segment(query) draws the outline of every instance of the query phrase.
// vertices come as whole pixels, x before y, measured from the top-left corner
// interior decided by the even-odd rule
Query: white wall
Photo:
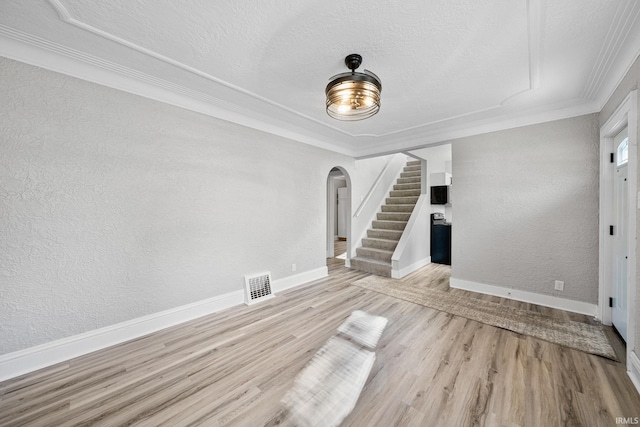
[[[493,285],[589,303],[597,304],[598,285],[599,128],[598,115],[594,114],[465,138],[452,141],[455,223],[452,232],[452,278],[488,285]],[[555,279],[564,281],[564,292],[554,291]]]
[[[609,119],[620,104],[630,92],[640,88],[640,56],[632,66],[617,88],[601,111],[599,117],[599,122],[601,126]],[[636,216],[636,233],[635,237],[636,247],[636,278],[635,282],[636,288],[636,296],[635,307],[640,307],[640,267],[640,252],[637,247],[637,242],[640,237],[640,215]],[[640,309],[636,308],[634,324],[635,326],[635,346],[634,350],[636,354],[640,353],[639,349],[640,343]],[[637,120],[638,131],[637,135],[640,135],[640,108]],[[640,189],[640,174],[638,174],[636,188]],[[636,164],[640,164],[640,149],[636,160]]]
[[[292,275],[291,264],[297,263],[297,273],[325,267],[326,205],[327,176],[334,165],[353,171],[354,159],[87,82],[0,58],[0,201],[0,355],[242,289],[244,274],[270,270],[275,280]]]
[[[430,211],[429,209],[430,195],[426,194],[422,194],[419,198],[416,204],[402,236],[393,254],[391,261],[392,265],[391,278],[401,278],[426,265],[431,262],[430,249]]]
[[[352,215],[354,214],[376,181],[381,171],[382,171],[393,156],[392,154],[384,156],[361,159],[355,161],[352,177],[354,182],[352,193]]]
[[[451,174],[452,158],[452,144],[444,144],[436,146],[412,151],[410,153],[418,157],[427,161],[427,194],[430,194],[430,187],[434,185],[431,181],[431,174],[445,172]],[[430,205],[430,213],[439,212],[444,213],[447,221],[452,222],[453,220],[453,205]]]

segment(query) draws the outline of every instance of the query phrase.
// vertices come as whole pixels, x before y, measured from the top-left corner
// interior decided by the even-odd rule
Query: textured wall
[[[632,66],[604,107],[600,113],[600,125],[603,125],[611,116],[620,104],[632,90],[637,90],[640,86],[640,56]],[[640,213],[636,218],[636,234],[635,238],[636,244],[636,296],[635,307],[640,307],[640,251],[637,247],[637,241],[640,236]],[[640,309],[636,308],[635,319],[634,323],[635,327],[635,352],[639,355],[640,341]],[[640,110],[639,108],[637,121],[638,131],[637,135],[640,135]],[[640,172],[637,177],[638,183],[636,188],[640,190]],[[638,150],[638,156],[636,164],[640,164],[640,150]]]
[[[454,184],[452,258],[452,277],[460,279],[593,303],[598,303],[598,237],[599,157],[598,116],[594,114],[455,140],[452,148]],[[565,281],[564,292],[553,291],[555,279]]]
[[[352,213],[355,213],[362,201],[367,195],[382,171],[394,155],[387,155],[376,157],[356,160],[354,166],[351,176],[353,186],[352,190],[353,196]]]
[[[338,165],[353,170],[353,159],[160,103],[12,61],[0,58],[0,272],[0,355],[244,288],[243,274],[270,270],[275,280],[292,274],[291,263],[297,263],[297,273],[325,266],[326,181],[331,167]]]
[[[427,187],[429,188],[435,184],[431,182],[431,174],[434,173],[446,172],[447,168],[447,164],[451,166],[452,156],[452,150],[451,143],[423,149],[421,149],[410,152],[427,161]],[[447,221],[453,222],[452,207],[447,205],[430,205],[430,213],[439,212],[444,213]],[[428,190],[428,194],[430,195],[430,190]]]

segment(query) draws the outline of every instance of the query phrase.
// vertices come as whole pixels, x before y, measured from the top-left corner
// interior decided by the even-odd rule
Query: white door
[[[612,294],[613,299],[612,316],[612,323],[626,342],[627,336],[627,283],[628,243],[629,235],[628,222],[628,145],[627,130],[625,129],[614,138],[614,147],[616,151],[614,158],[616,165],[614,176],[613,206],[614,218],[614,228],[612,249],[613,285]]]
[[[338,188],[338,204],[337,208],[338,216],[337,220],[338,228],[338,237],[342,239],[346,239],[346,231],[347,209],[347,202],[348,192],[346,187],[341,187],[343,188]]]

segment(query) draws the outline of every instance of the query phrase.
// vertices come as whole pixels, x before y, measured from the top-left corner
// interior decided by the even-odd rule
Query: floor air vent
[[[266,272],[257,275],[245,276],[245,304],[250,305],[274,297],[271,286],[271,277],[270,272]]]

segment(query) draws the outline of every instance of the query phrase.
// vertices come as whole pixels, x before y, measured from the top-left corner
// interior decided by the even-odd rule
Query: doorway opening
[[[335,167],[330,170],[327,180],[327,216],[326,255],[327,259],[337,258],[343,260],[345,266],[349,266],[350,254],[350,250],[349,246],[351,227],[351,181],[349,176],[345,169],[341,167]]]

